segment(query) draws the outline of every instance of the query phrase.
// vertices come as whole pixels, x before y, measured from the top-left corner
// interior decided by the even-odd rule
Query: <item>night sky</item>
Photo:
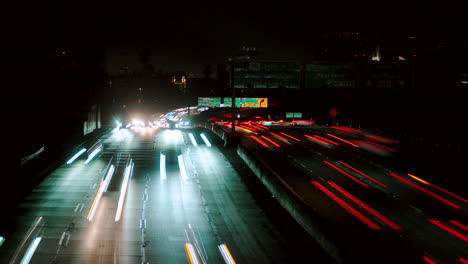
[[[204,65],[222,63],[231,55],[236,54],[242,46],[255,46],[260,52],[260,58],[271,60],[295,60],[300,61],[313,59],[314,55],[313,49],[319,37],[329,31],[392,32],[402,33],[423,32],[427,34],[460,34],[465,32],[461,1],[457,2],[443,1],[430,1],[411,3],[403,1],[368,1],[321,0],[304,2],[296,1],[193,1],[161,2],[116,1],[102,2],[99,6],[91,2],[71,2],[65,6],[50,3],[32,4],[14,8],[6,8],[1,22],[12,35],[9,39],[18,42],[25,41],[31,43],[47,40],[60,42],[64,38],[101,41],[106,49],[105,68],[111,74],[117,72],[120,67],[127,65],[131,68],[138,67],[138,51],[147,47],[151,52],[151,60],[154,68],[166,71],[190,71],[199,74],[202,70]]]

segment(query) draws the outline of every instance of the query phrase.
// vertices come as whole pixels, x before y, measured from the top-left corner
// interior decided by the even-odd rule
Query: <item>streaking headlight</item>
[[[183,124],[186,125],[186,126],[190,124],[189,123],[188,121]]]

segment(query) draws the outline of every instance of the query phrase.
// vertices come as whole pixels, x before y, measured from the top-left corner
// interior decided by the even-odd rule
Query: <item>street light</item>
[[[244,47],[246,46],[242,47],[241,53],[230,58],[228,58],[229,64],[229,85],[232,90],[232,108],[231,115],[232,113],[231,130],[231,135],[234,136],[236,135],[235,129],[236,111],[236,97],[234,83],[234,66],[235,62],[240,61],[245,61],[250,60],[253,56],[258,55],[258,50],[254,47]]]

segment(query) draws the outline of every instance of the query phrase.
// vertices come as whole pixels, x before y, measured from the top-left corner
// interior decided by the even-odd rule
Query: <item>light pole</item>
[[[239,61],[243,61],[250,60],[253,56],[258,55],[258,51],[253,47],[242,47],[241,53],[228,59],[229,63],[229,85],[232,91],[231,102],[232,100],[231,116],[232,114],[231,127],[231,135],[234,136],[236,135],[235,127],[236,113],[236,104],[235,106],[236,100],[236,94],[234,84],[234,70],[235,62]]]

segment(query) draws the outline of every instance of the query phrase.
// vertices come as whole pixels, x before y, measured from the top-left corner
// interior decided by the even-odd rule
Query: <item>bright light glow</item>
[[[123,207],[127,190],[127,188],[132,169],[133,169],[133,164],[134,163],[130,162],[130,165],[127,166],[125,170],[123,183],[122,184],[120,192],[120,196],[119,198],[117,211],[115,217],[115,222],[119,221],[121,218]]]
[[[262,135],[261,137],[266,140],[272,144],[277,147],[281,147],[281,146],[270,139]]]
[[[430,183],[419,178],[413,175],[408,173],[409,176],[419,181],[437,189],[458,199],[466,203],[468,203],[468,200],[450,192],[442,188]]]
[[[466,236],[451,228],[444,224],[443,224],[436,220],[428,219],[428,221],[450,233],[465,241],[466,242],[468,242],[468,236]]]
[[[132,124],[133,123],[128,123],[126,126],[126,128],[129,128]]]
[[[459,260],[460,262],[464,264],[468,264],[468,260],[463,259],[465,258],[460,257]]]
[[[188,259],[190,264],[197,264],[199,263],[193,247],[191,244],[192,243],[185,243],[185,249],[187,256]]]
[[[93,218],[96,210],[98,206],[104,190],[106,184],[105,181],[102,181],[96,194],[95,198],[89,211],[87,217],[88,221],[92,221]]]
[[[375,230],[380,230],[381,228],[373,222],[363,215],[357,211],[352,207],[335,195],[319,183],[315,181],[311,181],[311,183],[315,185],[317,187],[328,196],[334,200],[340,205],[360,220],[366,224],[371,228]]]
[[[347,197],[369,212],[382,221],[391,227],[396,230],[401,230],[402,228],[381,214],[371,207],[360,200],[344,189],[333,182],[329,181],[328,183]]]
[[[114,165],[111,165],[107,174],[104,180],[105,184],[105,186],[103,190],[103,192],[106,192],[112,177],[115,169]]]
[[[5,239],[5,237],[4,239],[1,235],[0,238],[0,246],[4,243]]]
[[[31,244],[27,250],[23,258],[20,263],[21,264],[29,264],[29,263],[33,256],[38,246],[41,241],[42,237],[36,237]]]
[[[337,167],[330,163],[330,162],[323,160],[323,162],[337,170],[350,178],[362,185],[366,187],[367,187],[369,186],[365,183],[359,180],[348,173]]]
[[[280,132],[281,134],[293,139],[297,141],[301,141],[300,140],[292,136],[282,132]]]
[[[263,146],[265,147],[269,147],[270,146],[258,138],[252,135],[251,138],[252,138]]]
[[[137,119],[133,119],[135,120],[132,120],[132,124],[136,126],[139,126],[144,127],[145,125],[145,123],[141,120]]]
[[[198,145],[192,133],[189,133],[189,137],[193,145],[194,146],[198,146]]]
[[[236,263],[231,254],[226,244],[224,243],[219,245],[218,244],[218,248],[223,258],[226,263],[227,264],[236,264]]]
[[[349,165],[341,161],[337,161],[341,164],[345,166],[366,177],[380,185],[384,187],[388,187],[386,185],[378,181],[364,173]]]
[[[414,187],[432,196],[449,205],[457,209],[460,209],[460,206],[451,202],[444,198],[425,189],[397,175],[393,173],[388,173],[392,176]]]
[[[208,139],[207,138],[202,132],[200,135],[207,146],[207,147],[211,147],[212,146]]]
[[[93,151],[89,156],[87,160],[86,160],[84,164],[88,164],[102,149],[103,148],[102,145],[100,146]]]
[[[339,137],[328,133],[327,135],[342,141],[355,147],[359,148],[359,146],[348,141]]]
[[[72,163],[82,154],[87,150],[84,148],[83,148],[70,159],[67,162],[67,164],[71,164]]]
[[[166,157],[165,155],[161,153],[160,156],[160,179],[162,184],[162,181],[167,179],[166,172]]]
[[[178,162],[179,168],[182,178],[183,179],[186,184],[187,182],[188,177],[187,175],[184,162],[183,157],[182,155],[178,155]]]

